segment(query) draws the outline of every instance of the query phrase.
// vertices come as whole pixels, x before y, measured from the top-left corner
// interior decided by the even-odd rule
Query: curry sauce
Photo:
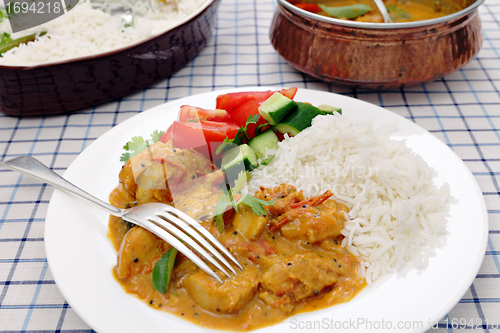
[[[461,10],[465,8],[465,1],[446,1],[406,0],[383,0],[385,6],[390,14],[392,21],[396,23],[420,21],[438,18]],[[312,10],[306,4],[318,4],[330,7],[338,7],[362,4],[371,7],[370,11],[353,19],[354,21],[376,23],[384,23],[382,15],[373,0],[289,0],[289,2],[306,10],[312,11],[317,14],[329,17],[335,17],[319,8]],[[340,17],[336,17],[342,19],[347,19]]]
[[[212,211],[220,196],[220,174],[214,172],[197,186],[185,186],[184,190],[174,195],[167,193],[174,184],[169,182],[162,190],[163,196],[151,195],[159,189],[142,188],[131,175],[133,161],[128,160],[120,173],[120,183],[110,196],[110,203],[123,209],[132,205],[153,201],[160,197],[172,197],[176,207],[183,210],[196,219],[208,230],[232,253],[244,269],[230,278],[219,275],[223,281],[222,285],[200,269],[182,254],[178,253],[167,293],[163,294],[154,289],[152,282],[152,271],[155,264],[171,246],[141,227],[131,225],[119,218],[111,217],[109,223],[109,236],[118,253],[116,267],[112,270],[116,279],[128,293],[133,294],[153,307],[176,315],[203,327],[226,330],[248,331],[278,323],[297,313],[316,310],[348,301],[366,286],[364,280],[356,274],[357,258],[340,246],[342,238],[341,232],[348,207],[329,198],[331,193],[308,199],[293,186],[284,184],[272,189],[261,188],[254,196],[259,199],[271,202],[262,215],[255,214],[250,207],[241,204],[237,212],[225,215],[223,231],[218,228],[206,212]],[[152,148],[165,156],[149,164],[148,168],[168,169],[173,156],[183,153],[195,160],[204,158],[192,152],[176,150],[168,143]],[[206,170],[180,170],[179,181],[207,177]],[[164,179],[168,171],[158,171],[157,178]],[[205,166],[200,160],[197,168]],[[178,162],[175,167],[183,169]]]

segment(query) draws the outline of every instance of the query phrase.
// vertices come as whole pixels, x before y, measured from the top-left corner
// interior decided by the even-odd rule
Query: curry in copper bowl
[[[306,11],[327,17],[356,21],[357,22],[384,23],[382,15],[373,0],[289,0],[289,3],[293,4],[297,7]],[[445,16],[459,11],[464,9],[467,3],[466,1],[433,1],[411,0],[385,0],[383,2],[390,16],[393,23],[410,22],[428,20]]]
[[[417,0],[385,0],[384,4],[392,22],[384,23],[382,14],[373,0],[278,0],[278,5],[270,29],[271,43],[278,53],[292,66],[305,73],[325,81],[350,86],[378,89],[391,89],[414,85],[438,79],[463,67],[479,52],[482,42],[481,22],[476,9],[485,0],[443,0],[439,1]]]

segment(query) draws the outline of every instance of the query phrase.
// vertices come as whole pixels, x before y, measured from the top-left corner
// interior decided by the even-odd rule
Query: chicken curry
[[[284,184],[274,188],[261,188],[254,196],[269,203],[264,214],[258,215],[241,203],[237,213],[224,214],[224,227],[221,231],[206,212],[212,210],[221,196],[220,184],[225,182],[223,175],[215,170],[205,157],[193,150],[174,149],[171,142],[165,143],[158,142],[126,162],[119,175],[119,184],[110,195],[110,202],[117,207],[125,208],[150,202],[173,204],[197,220],[217,238],[239,261],[244,270],[228,278],[221,275],[222,285],[179,253],[176,258],[167,293],[160,293],[151,285],[153,266],[171,246],[145,229],[130,224],[119,218],[111,217],[109,223],[109,236],[118,253],[116,266],[113,272],[116,279],[128,293],[133,294],[153,307],[176,315],[203,327],[226,330],[247,331],[278,323],[296,313],[314,310],[349,301],[365,286],[365,281],[356,274],[357,258],[340,246],[342,238],[341,232],[348,207],[331,199],[331,193],[308,199],[293,186]],[[191,185],[202,179],[196,187]]]

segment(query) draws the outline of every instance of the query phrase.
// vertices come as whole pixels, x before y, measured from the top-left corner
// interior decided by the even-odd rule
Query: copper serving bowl
[[[220,0],[209,0],[197,11],[176,26],[161,34],[135,44],[116,50],[92,56],[43,65],[24,67],[0,66],[0,111],[14,116],[35,116],[65,113],[97,105],[129,94],[149,86],[158,80],[169,76],[184,66],[198,54],[206,45],[215,27],[216,15]]]
[[[403,23],[370,23],[350,21],[331,18],[311,13],[298,8],[284,0],[278,0],[278,5],[270,29],[271,43],[279,54],[292,66],[305,73],[322,80],[344,85],[376,89],[388,89],[414,85],[434,80],[454,72],[468,63],[479,52],[482,42],[481,22],[476,9],[485,0],[468,0],[467,7],[461,11],[435,19]]]

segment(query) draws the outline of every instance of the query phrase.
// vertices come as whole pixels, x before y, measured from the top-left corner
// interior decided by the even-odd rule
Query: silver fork
[[[113,206],[95,197],[66,180],[36,159],[29,156],[21,156],[7,161],[0,162],[0,166],[37,178],[63,191],[85,199],[105,210],[110,214],[142,227],[163,239],[187,257],[201,269],[222,283],[222,281],[218,276],[199,256],[214,265],[228,277],[231,277],[225,268],[229,269],[233,274],[237,274],[235,270],[222,255],[223,254],[242,271],[242,266],[220,242],[195,220],[183,212],[171,206],[160,203],[150,203],[127,209],[121,209]],[[198,252],[199,257],[192,251]]]

